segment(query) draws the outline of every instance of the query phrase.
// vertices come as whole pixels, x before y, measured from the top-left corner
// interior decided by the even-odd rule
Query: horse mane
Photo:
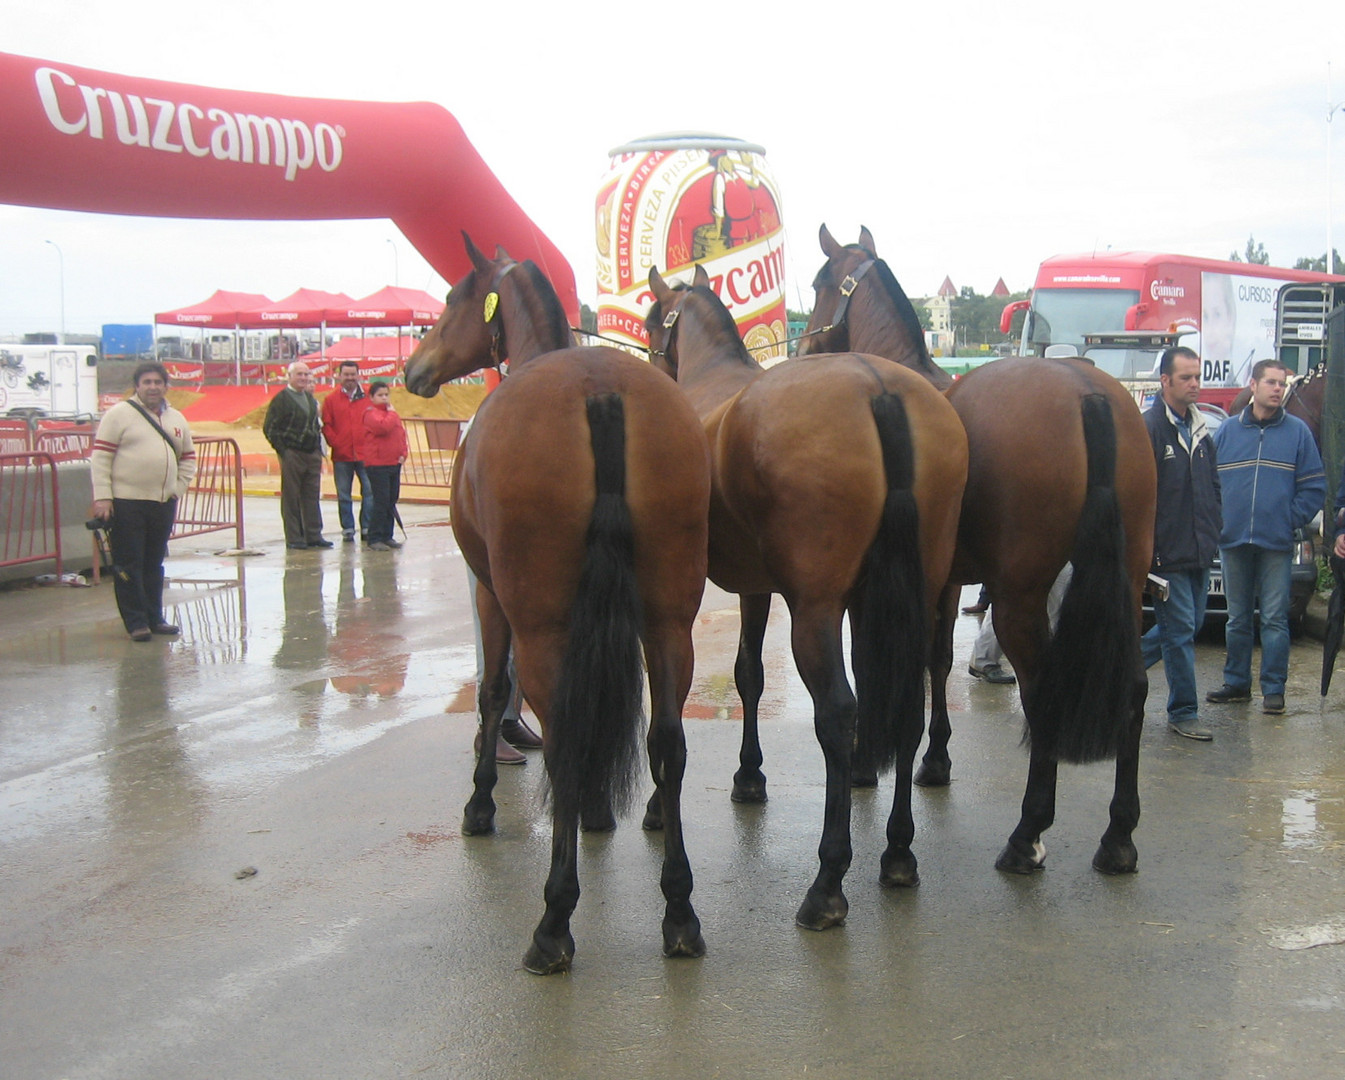
[[[545,329],[557,340],[572,341],[572,331],[568,320],[554,287],[535,263],[531,260],[526,260],[516,266],[516,271],[521,271],[525,273],[532,289],[538,299],[542,316],[540,329]]]
[[[681,292],[689,291],[699,294],[708,300],[709,320],[712,324],[711,329],[734,344],[732,359],[757,368],[757,363],[751,356],[743,341],[736,321],[712,289],[705,286],[694,286],[681,282],[673,282],[669,285],[674,291]],[[662,304],[657,301],[650,309],[645,321],[646,332],[663,317]]]
[[[909,336],[921,359],[928,363],[933,363],[925,342],[924,332],[913,306],[888,264],[883,259],[875,259],[874,269],[884,287],[893,301],[899,317],[906,328]]]

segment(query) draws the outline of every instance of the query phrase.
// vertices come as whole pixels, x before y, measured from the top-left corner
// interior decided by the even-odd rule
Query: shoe
[[[394,549],[402,547],[403,543],[391,538],[389,538],[383,542],[389,546],[389,547]]]
[[[180,632],[180,627],[175,624],[163,622],[151,626],[150,631],[152,634],[165,636],[178,635]]]
[[[988,610],[989,604],[978,602],[962,607],[961,612],[968,615],[985,613]]]
[[[517,765],[526,764],[528,760],[527,756],[507,743],[502,735],[497,738],[495,759],[497,764],[510,765]],[[474,741],[474,752],[479,756],[481,749],[481,732],[479,728]]]
[[[1169,727],[1172,732],[1190,739],[1198,741],[1212,741],[1213,735],[1209,729],[1202,726],[1197,718],[1174,722],[1169,722]]]
[[[502,739],[514,747],[522,749],[539,749],[543,747],[543,739],[526,724],[521,718],[515,719],[506,718],[502,721],[500,734]]]
[[[141,627],[129,632],[131,640],[137,642],[149,642],[152,637],[152,631],[147,627]]]
[[[1207,702],[1219,704],[1249,702],[1251,698],[1250,688],[1238,688],[1226,683],[1217,689],[1208,693],[1206,697]]]
[[[307,543],[299,542],[286,543],[287,550],[306,550],[309,546]]]
[[[376,541],[368,544],[368,550],[387,551],[392,549],[388,544],[381,541]]]
[[[324,538],[320,538],[317,540],[308,542],[308,547],[329,549],[334,547],[334,543]]]
[[[1277,715],[1284,714],[1286,710],[1284,694],[1266,694],[1263,700],[1263,713],[1273,715]]]
[[[978,668],[970,664],[968,670],[971,675],[988,683],[1008,685],[1016,683],[1016,677],[1012,673],[1005,671],[1000,664],[990,664],[983,668]]]
[[[350,543],[354,541],[354,534],[353,530],[343,531],[342,538],[344,543]]]

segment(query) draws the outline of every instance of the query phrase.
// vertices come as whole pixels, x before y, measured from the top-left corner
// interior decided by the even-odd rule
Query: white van
[[[0,344],[0,416],[60,416],[95,415],[98,411],[98,351],[93,345],[48,345]]]

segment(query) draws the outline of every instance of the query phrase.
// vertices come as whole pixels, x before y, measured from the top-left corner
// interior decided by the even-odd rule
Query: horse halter
[[[841,299],[836,311],[830,324],[820,329],[817,333],[825,333],[845,326],[849,303],[852,296],[861,281],[878,260],[874,258],[869,258],[858,266],[853,273],[847,275],[838,288]]]
[[[502,320],[497,318],[500,298],[499,289],[504,279],[518,264],[512,261],[497,269],[492,277],[488,291],[484,301],[483,316],[491,336],[491,355],[492,365],[498,370],[506,353]]]
[[[649,349],[650,357],[662,357],[666,362],[671,351],[682,305],[691,290],[687,289],[684,294],[678,297],[676,304],[665,313],[661,324],[666,333],[663,349]]]

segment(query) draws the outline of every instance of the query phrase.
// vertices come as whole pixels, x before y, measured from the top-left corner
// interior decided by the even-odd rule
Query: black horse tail
[[[1133,595],[1125,566],[1125,534],[1115,485],[1117,462],[1116,430],[1109,400],[1103,394],[1089,394],[1082,399],[1082,418],[1087,457],[1087,489],[1072,551],[1073,576],[1062,601],[1059,619],[1025,709],[1029,724],[1028,735],[1035,750],[1058,762],[1083,763],[1115,758],[1133,705],[1136,682],[1142,669]]]
[[[878,771],[890,768],[900,753],[912,757],[923,731],[924,675],[928,651],[925,587],[919,538],[919,512],[914,493],[914,449],[905,404],[896,393],[885,393],[872,398],[872,408],[881,445],[887,490],[877,535],[867,554],[852,609],[852,657],[858,702],[855,760],[857,773],[869,766]]]
[[[636,787],[643,722],[643,674],[641,644],[641,603],[635,571],[634,529],[626,496],[625,431],[624,404],[616,393],[588,397],[587,413],[595,462],[596,498],[587,534],[585,556],[571,618],[567,645],[547,725],[549,749],[547,759],[552,807],[559,814],[577,813],[585,819],[628,808]]]

